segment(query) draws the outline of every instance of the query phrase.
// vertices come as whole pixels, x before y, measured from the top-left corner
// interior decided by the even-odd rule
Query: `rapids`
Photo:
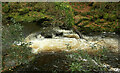
[[[39,33],[38,35],[38,32],[34,33],[33,33],[29,35],[25,38],[26,42],[30,42],[31,43],[30,47],[32,48],[32,53],[39,54],[37,53],[44,52],[52,52],[67,51],[67,52],[79,50],[79,49],[86,50],[89,52],[95,52],[101,49],[106,48],[114,52],[118,52],[118,39],[116,38],[109,37],[93,36],[85,36],[84,34],[84,38],[88,39],[87,40],[83,39],[80,39],[78,35],[71,30],[66,30],[55,28],[51,29],[57,32],[57,33],[60,32],[58,33],[63,33],[61,37],[61,35],[56,36],[55,33],[51,33],[52,37],[53,38],[46,38],[42,35]],[[49,31],[48,29],[47,31]]]

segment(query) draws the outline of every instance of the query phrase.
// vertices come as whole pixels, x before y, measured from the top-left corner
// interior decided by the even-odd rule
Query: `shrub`
[[[98,55],[96,56],[97,55],[93,56],[87,53],[87,51],[80,50],[79,49],[77,53],[74,53],[74,52],[66,56],[69,58],[70,58],[70,63],[69,67],[70,65],[70,70],[72,70],[73,72],[77,72],[75,71],[80,72],[86,72],[84,73],[89,72],[96,72],[103,71],[107,71],[109,70],[105,67],[103,65],[101,61],[101,56],[99,55],[102,55],[102,57],[105,57],[104,60],[106,57],[104,53],[108,52],[105,50],[107,49],[104,49],[96,54]]]
[[[28,47],[29,43],[23,43],[23,41],[22,28],[21,24],[15,23],[14,19],[13,21],[12,19],[13,23],[14,24],[3,26],[2,28],[2,32],[3,30],[2,35],[2,57],[3,55],[2,60],[3,68],[1,69],[5,70],[11,68],[12,68],[21,64],[29,63],[29,60],[30,62],[33,58],[33,54],[31,52],[31,48]]]
[[[34,3],[22,3],[12,2],[8,3],[2,3],[3,5],[3,22],[9,23],[8,21],[12,18],[13,18],[17,21],[15,22],[34,22],[34,21],[38,22],[39,25],[42,25],[42,23],[39,22],[43,20],[47,20],[47,21],[44,22],[44,21],[43,22],[43,24],[48,24],[49,22],[49,25],[58,26],[56,25],[61,26],[70,26],[74,24],[74,22],[73,15],[74,17],[73,11],[70,5],[68,4],[70,3],[56,3],[58,2],[50,3],[42,3],[44,2],[40,3],[42,2]]]

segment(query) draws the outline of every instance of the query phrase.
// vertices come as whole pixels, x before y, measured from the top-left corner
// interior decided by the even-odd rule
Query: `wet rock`
[[[46,38],[52,38],[52,34],[44,34],[43,36]]]
[[[63,32],[56,32],[56,34],[54,35],[58,36],[62,36],[63,34]]]
[[[75,34],[65,34],[63,35],[64,37],[73,38],[80,39],[79,35]]]

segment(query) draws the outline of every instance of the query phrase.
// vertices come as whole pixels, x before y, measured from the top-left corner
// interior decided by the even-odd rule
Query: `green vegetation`
[[[110,53],[111,55],[111,51],[106,48],[105,47],[100,45],[101,47],[101,49],[96,52],[91,52],[93,51],[90,52],[86,50],[78,50],[75,52],[71,52],[71,53],[66,55],[68,61],[68,65],[69,67],[68,71],[72,71],[74,73],[74,72],[78,72],[82,73],[82,72],[86,73],[97,72],[103,72],[107,71],[105,72],[109,71],[110,66],[107,66],[105,63],[106,60],[112,57],[109,57]],[[98,49],[95,45],[95,44],[91,46],[92,49],[90,50],[97,50]],[[71,48],[71,47],[68,43],[67,45],[67,49],[70,50]]]
[[[12,21],[9,19],[13,18],[17,21],[15,22],[36,22],[40,25],[43,26],[41,25],[45,25],[50,26],[48,25],[57,26],[68,26],[68,27],[74,24],[74,21],[73,16],[74,16],[71,6],[70,7],[69,3],[40,3],[42,2],[36,3],[15,3],[9,2],[11,3],[3,3],[3,23],[8,23]]]
[[[73,5],[75,15],[78,16],[78,15],[82,17],[82,18],[78,18],[78,19],[76,18],[75,22],[76,20],[78,21],[77,25],[81,27],[83,27],[79,29],[84,31],[82,32],[88,32],[88,30],[90,30],[89,34],[91,31],[97,32],[101,32],[105,31],[112,32],[119,31],[118,29],[120,28],[119,25],[118,18],[119,20],[119,14],[118,16],[119,12],[118,10],[120,3],[113,3],[105,2],[103,3],[71,3],[72,7]],[[84,6],[82,9],[78,6],[82,6],[80,5]],[[90,22],[86,24],[86,23],[83,22],[87,22],[85,21]],[[79,8],[74,8],[77,7]],[[79,19],[79,21],[77,20]],[[83,19],[84,18],[86,19]]]
[[[17,24],[13,19],[12,22],[13,20],[13,24],[9,25],[6,25],[6,27],[2,27],[3,32],[2,33],[2,68],[3,66],[2,70],[6,70],[10,68],[12,68],[19,65],[29,63],[29,61],[33,59],[34,56],[32,56],[33,54],[31,52],[31,48],[28,47],[29,43],[23,43],[23,42],[22,27],[23,29],[22,24],[21,26],[18,22]],[[19,44],[21,45],[16,45]]]
[[[36,23],[41,26],[39,27],[50,26],[59,26],[59,27],[71,29],[72,24],[73,25],[75,25],[80,29],[78,30],[84,33],[97,32],[105,32],[103,31],[112,32],[120,32],[120,27],[119,22],[120,16],[118,16],[120,12],[118,10],[119,6],[120,8],[120,3],[74,3],[69,3],[65,2],[59,3],[56,2],[52,3],[39,3],[41,2],[35,3],[37,2],[32,3],[12,2],[8,2],[6,3],[2,3],[2,20],[4,27],[2,27],[2,32],[3,30],[2,36],[3,60],[2,65],[3,63],[3,70],[6,70],[12,68],[17,65],[26,64],[30,62],[34,57],[32,53],[30,52],[31,50],[31,48],[27,46],[31,43],[22,43],[24,40],[22,32],[23,28],[23,27],[21,24],[25,22],[30,23]],[[73,72],[77,71],[82,72],[89,72],[108,71],[108,68],[104,66],[102,60],[107,60],[105,59],[109,57],[106,56],[106,53],[110,53],[104,48],[96,53],[98,54],[96,55],[92,55],[87,52],[87,51],[78,50],[77,53],[74,52],[68,55],[66,55],[69,60],[69,71],[73,71]],[[72,47],[68,44],[66,44],[68,51]],[[16,44],[20,44],[21,42],[21,46]],[[93,48],[95,48],[94,45]]]
[[[110,51],[104,48],[101,50],[100,50],[96,53],[94,54],[93,52],[92,54],[87,52],[88,51],[82,50],[78,50],[77,52],[73,52],[70,54],[66,55],[69,60],[70,71],[75,72],[86,72],[84,73],[97,72],[107,71],[110,69],[106,66],[105,66],[103,61],[109,58],[107,55],[109,53],[110,55]]]
[[[80,17],[78,24],[78,28],[79,27],[79,23],[82,23],[80,30],[84,30],[84,31],[82,32],[87,32],[87,30],[95,31],[97,32],[100,31],[100,32],[107,31],[111,32],[118,31],[119,27],[120,28],[118,24],[119,14],[118,8],[120,7],[119,3],[86,3],[15,3],[9,2],[11,3],[3,3],[3,24],[9,23],[12,21],[9,19],[13,18],[17,21],[15,22],[27,22],[29,23],[34,22],[32,23],[37,22],[39,25],[44,26],[48,26],[50,25],[55,26],[59,26],[68,28],[72,27],[70,26],[76,24],[73,19],[74,15],[79,15]],[[100,29],[96,30],[93,29],[97,29],[98,26],[99,28]],[[85,30],[86,28],[86,27],[89,29]],[[111,25],[108,24],[111,23]],[[84,23],[85,20],[85,25]],[[84,18],[81,18],[82,17]],[[76,22],[76,19],[75,20]]]

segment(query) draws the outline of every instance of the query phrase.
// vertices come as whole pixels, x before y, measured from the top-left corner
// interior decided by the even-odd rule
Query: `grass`
[[[79,50],[76,52],[72,52],[71,54],[67,55],[67,58],[71,59],[69,61],[70,66],[69,64],[70,68],[70,71],[74,72],[78,71],[76,72],[83,72],[87,73],[91,72],[95,72],[108,71],[108,68],[104,66],[103,62],[102,61],[107,59],[108,58],[106,54],[108,54],[110,51],[105,48],[103,48],[103,49],[98,51],[97,53],[93,54],[86,52],[88,51]]]

